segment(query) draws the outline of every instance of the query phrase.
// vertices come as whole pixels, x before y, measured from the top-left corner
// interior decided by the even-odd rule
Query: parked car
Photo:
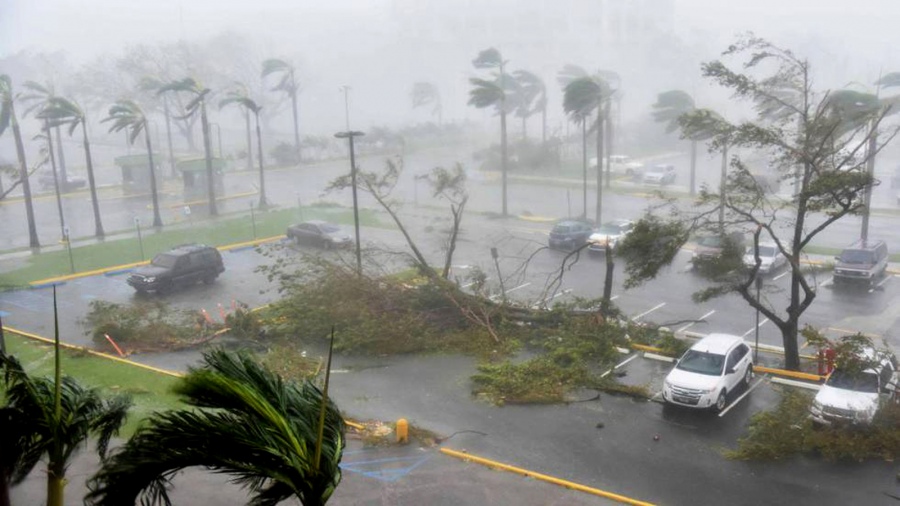
[[[656,165],[647,169],[643,176],[643,183],[648,184],[665,185],[674,183],[676,176],[675,167],[672,165]]]
[[[695,239],[695,247],[692,255],[691,262],[692,266],[698,260],[707,260],[720,257],[722,254],[728,241],[735,247],[739,248],[739,251],[743,250],[745,245],[745,238],[743,234],[735,231],[724,234],[726,235],[715,234],[701,235]]]
[[[187,244],[178,246],[166,252],[158,254],[153,258],[149,265],[139,267],[127,278],[127,283],[140,293],[152,292],[163,293],[195,284],[200,281],[210,285],[225,269],[221,254],[215,247],[198,244]]]
[[[563,220],[554,225],[549,235],[549,247],[554,249],[573,250],[584,245],[593,231],[593,226],[589,221],[575,220]]]
[[[60,192],[66,192],[85,187],[87,183],[84,178],[69,176],[67,173],[67,180],[64,182],[60,176]],[[54,175],[51,173],[43,173],[38,176],[38,183],[42,190],[55,190],[54,179]]]
[[[899,400],[900,378],[896,356],[888,352],[871,349],[864,350],[861,357],[864,369],[853,371],[842,370],[837,368],[832,371],[816,395],[810,408],[810,416],[814,422],[821,425],[844,424],[869,424],[881,406],[888,402]]]
[[[334,224],[318,220],[309,221],[289,226],[286,231],[286,235],[288,239],[300,244],[320,247],[324,249],[341,248],[349,248],[353,243],[352,237],[340,227]]]
[[[776,271],[786,265],[787,261],[787,257],[783,254],[775,243],[759,243],[758,252],[760,260],[759,274],[768,274]],[[743,258],[743,262],[747,267],[752,269],[756,263],[756,253],[752,245],[747,248]]]
[[[670,404],[695,408],[712,409],[718,412],[725,408],[728,394],[740,386],[749,384],[753,375],[753,365],[751,349],[741,337],[727,334],[712,333],[697,342],[677,361],[675,366],[665,379],[662,394],[664,401]]]
[[[603,224],[588,237],[588,250],[592,253],[605,253],[607,244],[612,248],[616,247],[618,242],[630,233],[634,227],[634,223],[629,220],[615,220]]]
[[[628,155],[610,155],[610,170],[611,174],[621,176],[626,176],[630,178],[635,178],[639,179],[642,175],[644,170],[644,165],[639,162],[633,161]],[[592,156],[589,160],[589,167],[596,170],[597,164],[597,158]],[[606,162],[604,159],[604,170],[606,167]]]
[[[865,284],[870,286],[883,276],[887,270],[888,260],[888,250],[884,241],[876,240],[869,241],[858,241],[843,250],[840,255],[835,257],[833,276],[834,284],[857,283]]]

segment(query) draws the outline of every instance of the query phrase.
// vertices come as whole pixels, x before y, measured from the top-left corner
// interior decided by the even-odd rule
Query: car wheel
[[[747,366],[744,376],[743,380],[743,384],[748,387],[749,387],[751,381],[753,377],[753,368],[752,364],[751,364]]]
[[[164,295],[172,292],[173,288],[173,283],[170,281],[166,281],[166,282],[162,284],[156,289],[156,293],[160,295]]]
[[[717,399],[714,407],[716,412],[720,412],[725,409],[726,403],[726,391],[724,388],[720,393]]]
[[[202,277],[202,282],[207,285],[214,283],[218,275],[211,273],[204,275],[203,279]]]
[[[325,250],[330,250],[332,246],[331,242],[328,240],[326,239],[322,241],[322,248]]]

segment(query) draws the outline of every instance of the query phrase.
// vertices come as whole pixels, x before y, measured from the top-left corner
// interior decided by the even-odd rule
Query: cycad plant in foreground
[[[122,447],[113,454],[89,483],[91,491],[85,500],[87,504],[116,506],[140,504],[169,504],[167,490],[170,478],[182,469],[197,466],[228,475],[250,492],[250,504],[256,506],[273,505],[294,496],[307,506],[325,504],[341,480],[339,464],[344,446],[344,423],[338,408],[327,397],[327,381],[325,393],[310,382],[298,383],[285,381],[244,354],[235,354],[219,350],[205,354],[202,368],[192,369],[174,389],[192,409],[176,410],[156,414]]]

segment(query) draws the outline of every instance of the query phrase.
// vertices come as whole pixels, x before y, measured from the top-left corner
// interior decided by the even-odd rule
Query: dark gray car
[[[352,238],[337,225],[318,220],[313,220],[289,226],[286,232],[287,238],[299,244],[302,244],[321,247],[325,249],[338,248],[349,248],[353,243]]]

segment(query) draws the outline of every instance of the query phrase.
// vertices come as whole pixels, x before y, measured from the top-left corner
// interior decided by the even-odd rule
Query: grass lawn
[[[120,437],[126,438],[132,435],[140,422],[154,412],[159,411],[186,407],[170,390],[177,378],[137,367],[72,350],[61,349],[62,374],[76,378],[82,385],[98,388],[105,394],[123,393],[131,395],[134,403]],[[49,377],[53,375],[53,346],[5,332],[7,351],[18,358],[28,372]]]
[[[144,230],[140,242],[136,236],[119,239],[109,239],[101,243],[85,245],[72,248],[72,257],[76,272],[87,271],[147,260],[157,253],[181,244],[194,242],[220,246],[253,240],[255,223],[255,238],[263,238],[284,234],[288,225],[304,220],[319,219],[346,225],[353,223],[352,209],[336,206],[311,206],[302,208],[302,220],[297,208],[275,210],[268,212],[255,212],[253,221],[249,214],[222,217],[200,221],[187,225],[163,227],[160,231]],[[26,267],[0,274],[0,286],[21,286],[33,281],[72,273],[68,251],[64,250],[43,252],[30,256]],[[379,226],[380,222],[372,210],[360,209],[360,224],[364,226]],[[141,241],[145,258],[141,259]]]

